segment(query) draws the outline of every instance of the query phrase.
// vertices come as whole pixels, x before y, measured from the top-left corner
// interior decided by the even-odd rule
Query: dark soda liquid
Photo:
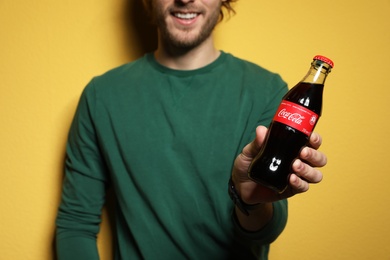
[[[298,157],[301,150],[308,142],[310,136],[294,128],[274,120],[271,124],[263,146],[258,155],[254,158],[248,171],[248,176],[254,181],[262,184],[280,193],[281,193],[287,188],[290,175],[292,171],[291,167],[294,160]],[[284,96],[283,99],[300,105],[314,112],[319,116],[321,115],[323,86],[322,84],[299,83]]]

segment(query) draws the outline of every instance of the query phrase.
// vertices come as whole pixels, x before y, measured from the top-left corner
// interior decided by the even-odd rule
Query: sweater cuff
[[[247,239],[254,240],[262,244],[269,244],[276,240],[277,238],[282,232],[286,226],[288,213],[287,206],[287,200],[282,200],[273,203],[273,215],[271,219],[261,230],[253,232],[245,230],[240,225],[234,210],[233,211],[233,221],[235,225],[237,231],[239,235]]]

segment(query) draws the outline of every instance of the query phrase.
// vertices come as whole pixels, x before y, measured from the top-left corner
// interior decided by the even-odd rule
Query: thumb
[[[244,174],[246,175],[247,169],[248,169],[251,162],[254,158],[259,152],[262,145],[265,139],[267,132],[268,131],[266,127],[262,126],[258,126],[256,129],[256,136],[254,140],[250,143],[245,146],[242,151],[236,159],[234,164],[235,168],[239,173]]]
[[[268,130],[267,129],[265,126],[258,126],[256,129],[256,136],[254,140],[243,148],[242,154],[246,157],[250,158],[252,160],[259,152],[261,147],[264,142]]]

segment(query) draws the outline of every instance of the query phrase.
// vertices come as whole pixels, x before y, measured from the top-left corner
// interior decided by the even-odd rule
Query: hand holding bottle
[[[233,182],[241,198],[245,203],[250,204],[272,202],[293,196],[296,194],[308,191],[309,187],[311,183],[319,183],[322,179],[323,176],[321,172],[318,168],[325,166],[327,162],[327,156],[317,149],[321,146],[322,140],[320,135],[316,133],[312,133],[309,140],[309,146],[308,146],[301,150],[299,158],[295,160],[292,166],[292,172],[289,178],[288,187],[281,193],[253,181],[247,176],[248,169],[252,161],[258,154],[263,144],[268,130],[263,126],[259,126],[256,130],[256,138],[250,143],[243,148],[242,152],[235,160],[232,175]]]

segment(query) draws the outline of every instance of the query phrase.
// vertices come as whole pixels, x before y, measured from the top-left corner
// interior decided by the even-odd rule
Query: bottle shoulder
[[[320,115],[321,114],[322,104],[323,88],[324,84],[315,84],[309,83],[301,82],[287,92],[283,99],[300,105],[315,112]]]

